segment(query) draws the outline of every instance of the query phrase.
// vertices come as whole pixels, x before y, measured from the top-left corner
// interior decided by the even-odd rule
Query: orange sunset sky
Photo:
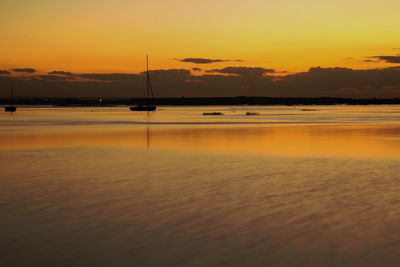
[[[276,76],[304,72],[313,67],[331,68],[336,67],[349,68],[353,70],[378,69],[396,67],[400,64],[400,0],[247,0],[194,1],[190,0],[115,0],[111,1],[99,0],[1,0],[0,5],[0,37],[0,69],[6,75],[12,68],[33,68],[36,75],[45,74],[54,70],[76,73],[139,73],[145,70],[145,55],[150,54],[150,69],[189,69],[193,75],[204,75],[207,70],[220,69],[227,67],[257,67],[274,70]],[[218,61],[206,64],[181,61],[190,58],[198,58]],[[11,76],[26,75],[10,72]],[[193,72],[193,68],[201,68]]]
[[[92,0],[81,1],[73,0],[1,0],[0,5],[1,22],[0,33],[3,39],[0,43],[0,68],[21,67],[31,67],[45,72],[57,69],[79,72],[138,72],[143,70],[143,54],[151,54],[153,60],[151,64],[153,68],[184,68],[191,64],[179,62],[173,59],[193,57],[224,59],[240,59],[246,62],[226,62],[218,63],[218,67],[225,65],[235,65],[258,66],[290,71],[303,71],[313,66],[338,66],[356,68],[371,68],[387,66],[387,63],[364,62],[364,57],[400,53],[393,48],[400,47],[400,1],[394,0],[334,0],[251,0],[247,1],[229,0],[210,1],[172,0],[153,0],[141,1],[116,0],[112,1]]]

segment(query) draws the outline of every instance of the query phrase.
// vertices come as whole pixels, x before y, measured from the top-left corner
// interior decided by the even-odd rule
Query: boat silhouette
[[[15,112],[17,108],[15,106],[9,105],[11,106],[7,106],[3,109],[7,112]],[[13,87],[11,84],[11,89],[10,96],[11,94],[10,101],[11,103],[13,100]]]
[[[151,97],[154,98],[153,90],[151,84],[148,67],[148,55],[146,55],[146,72],[147,94],[147,102],[149,103],[150,95],[151,93]],[[139,105],[130,107],[130,110],[133,111],[154,111],[156,110],[156,106],[147,104],[148,105]]]

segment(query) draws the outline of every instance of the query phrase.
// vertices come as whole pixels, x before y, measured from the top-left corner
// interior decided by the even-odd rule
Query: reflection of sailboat
[[[149,125],[151,120],[151,117],[150,112],[147,112],[147,117],[146,115],[147,119],[146,132],[146,146],[148,150],[150,147],[150,129]]]
[[[3,109],[7,112],[14,112],[16,111],[16,107],[14,106],[7,106]],[[11,97],[10,99],[12,103],[13,97],[13,87],[11,84]]]
[[[150,79],[149,75],[148,66],[148,57],[146,54],[146,64],[147,68],[146,73],[147,91],[147,99],[149,102],[149,96],[151,92],[151,96],[154,97]],[[130,110],[133,111],[154,111],[156,110],[156,106],[155,105],[151,105],[147,104],[149,105],[141,105],[130,107]]]
[[[147,136],[146,141],[147,141],[146,144],[147,149],[151,148],[150,147],[150,132],[149,125],[147,125],[146,138]]]

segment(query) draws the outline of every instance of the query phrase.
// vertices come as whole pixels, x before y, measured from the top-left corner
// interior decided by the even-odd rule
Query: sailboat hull
[[[156,106],[134,106],[129,108],[131,109],[129,110],[134,111],[154,111],[156,110]]]

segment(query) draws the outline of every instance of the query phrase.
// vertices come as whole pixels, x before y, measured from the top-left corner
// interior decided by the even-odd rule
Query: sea
[[[328,106],[240,106],[158,107],[157,112],[132,112],[126,107],[19,107],[15,113],[0,111],[0,266],[261,266],[400,266],[400,106],[392,105],[366,106],[332,105]],[[222,115],[202,115],[215,112]]]

